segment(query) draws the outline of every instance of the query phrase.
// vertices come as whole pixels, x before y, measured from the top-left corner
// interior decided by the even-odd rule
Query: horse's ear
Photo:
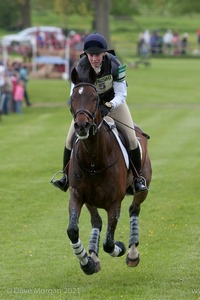
[[[90,66],[89,75],[89,82],[93,84],[96,82],[97,75],[96,74],[95,70],[91,67]]]
[[[90,66],[89,72],[85,72],[85,73],[79,76],[78,72],[77,72],[76,68],[73,68],[72,72],[71,70],[71,80],[75,85],[80,82],[84,81],[89,82],[93,84],[97,81],[96,80],[97,76],[95,70],[91,67]],[[87,79],[86,77],[87,75]]]
[[[76,69],[77,68],[73,68],[73,70],[71,72],[71,81],[75,84],[79,83],[80,81],[78,73]]]

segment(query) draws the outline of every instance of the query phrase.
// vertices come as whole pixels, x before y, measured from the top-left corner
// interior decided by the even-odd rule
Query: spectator
[[[170,29],[164,34],[163,39],[164,45],[166,52],[166,54],[169,54],[167,55],[171,54],[172,50],[173,34],[171,30]]]
[[[18,113],[22,113],[22,104],[24,97],[24,82],[23,80],[19,80],[16,85],[15,90],[14,96],[15,106],[15,112]]]
[[[37,41],[37,46],[40,48],[44,48],[45,40],[45,36],[44,32],[40,31],[42,32],[39,31],[36,35]]]
[[[19,78],[19,73],[15,70],[14,70],[11,76],[12,86],[13,86],[12,93],[11,107],[11,111],[13,111],[14,113],[15,109],[15,105],[14,96],[16,88]]]
[[[158,55],[159,54],[163,54],[163,39],[162,35],[158,32],[157,35],[156,46]]]
[[[156,28],[152,33],[151,35],[150,42],[151,53],[154,54],[158,53],[157,52],[157,37],[158,31]]]
[[[30,106],[31,104],[29,100],[29,97],[27,89],[28,77],[28,72],[27,68],[25,64],[22,64],[22,65],[19,70],[19,79],[23,81],[24,83],[24,98],[27,106]]]
[[[181,53],[182,55],[186,55],[187,54],[188,40],[188,33],[184,33],[183,38],[181,40]]]
[[[5,95],[3,91],[3,88],[5,84],[5,67],[2,65],[0,65],[0,114],[2,114],[2,112],[4,104],[5,99]]]
[[[161,35],[159,33],[157,29],[156,28],[153,32],[153,34],[151,36],[150,43],[151,49],[151,53],[154,54],[161,54],[163,51],[163,39]]]
[[[150,43],[151,35],[149,30],[148,29],[144,31],[143,38],[146,45],[149,45]]]
[[[140,33],[139,35],[138,42],[137,47],[138,45],[138,55],[140,58],[140,60],[135,64],[137,65],[141,63],[146,64],[144,65],[149,65],[149,62],[146,60],[149,58],[150,50],[149,46],[148,39],[145,40],[144,35],[144,33]]]
[[[138,39],[137,48],[138,56],[140,56],[142,52],[143,47],[145,42],[144,39],[144,34],[142,33],[140,33]]]
[[[10,76],[8,76],[8,71],[6,71],[5,74],[5,83],[2,89],[2,95],[4,99],[4,101],[2,109],[2,113],[7,115],[11,111],[11,107],[12,95],[13,86]]]
[[[197,42],[200,48],[200,29],[198,29],[196,33],[197,33]]]
[[[179,34],[178,32],[174,32],[173,37],[173,55],[179,55],[180,53],[180,39]]]
[[[5,67],[2,65],[0,65],[0,89],[4,86],[5,82]]]

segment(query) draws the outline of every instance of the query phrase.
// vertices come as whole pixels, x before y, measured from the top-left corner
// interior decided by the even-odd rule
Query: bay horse
[[[85,274],[89,275],[100,271],[100,262],[98,256],[101,228],[102,230],[102,220],[97,209],[104,209],[107,213],[107,230],[105,239],[103,243],[103,250],[113,257],[119,257],[126,253],[126,248],[123,242],[114,240],[114,236],[120,214],[121,206],[122,201],[126,195],[127,188],[133,183],[133,176],[129,166],[127,167],[122,151],[116,138],[110,126],[105,121],[100,108],[101,107],[99,97],[94,84],[96,80],[96,72],[91,68],[87,81],[82,81],[74,68],[71,73],[71,80],[74,84],[73,90],[70,100],[70,109],[74,120],[75,138],[72,147],[72,154],[69,163],[65,169],[69,182],[70,199],[69,200],[69,224],[67,229],[67,233],[73,250],[80,263],[81,268]],[[139,243],[138,224],[138,218],[140,211],[140,206],[147,196],[148,191],[135,193],[129,209],[130,225],[129,249],[126,258],[126,262],[128,266],[133,267],[137,266],[139,262],[139,254],[137,247]],[[80,239],[78,223],[82,207],[85,204],[90,213],[92,229],[87,253]],[[137,134],[140,141],[142,153],[142,164],[143,174],[146,179],[148,188],[151,180],[151,163],[148,155],[147,146],[147,139],[142,134],[142,130],[137,127]]]

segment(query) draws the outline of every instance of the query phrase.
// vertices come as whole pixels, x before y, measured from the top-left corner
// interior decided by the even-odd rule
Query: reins
[[[130,126],[118,120],[112,116],[112,118],[115,122],[116,121],[121,124],[131,129],[145,137],[146,139],[150,139],[150,137],[147,133],[141,132]],[[88,86],[92,86],[95,90],[97,92],[95,85],[92,84],[87,82],[81,82],[77,84],[76,84],[74,88],[74,89],[78,87],[87,85]],[[94,113],[93,115],[87,111],[88,112],[84,111],[78,111],[77,114],[83,113],[87,113],[90,117],[94,117]],[[100,123],[95,132],[96,133],[101,126],[102,124]],[[98,106],[99,102],[98,100],[97,106]],[[96,108],[97,110],[97,107]]]
[[[146,139],[150,139],[150,136],[147,134],[143,132],[141,132],[130,126],[120,121],[113,117],[112,118],[112,119],[129,128],[140,134],[146,138]]]

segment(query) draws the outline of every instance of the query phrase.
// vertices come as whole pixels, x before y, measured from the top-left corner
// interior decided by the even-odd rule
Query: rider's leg
[[[134,165],[136,170],[137,170],[138,176],[134,181],[135,192],[138,192],[147,190],[146,182],[142,176],[141,159],[140,150],[137,139],[136,134],[134,129],[134,125],[130,111],[126,102],[121,105],[112,111],[108,116],[113,117],[116,123],[117,127],[122,128],[126,133],[129,140],[130,150],[130,157]],[[132,175],[135,177],[135,174]]]
[[[63,164],[63,172],[70,159],[71,153],[72,135],[73,137],[74,131],[74,121],[72,120],[67,137],[66,142],[65,149],[64,147]],[[64,174],[64,176],[60,179],[53,182],[53,185],[61,189],[61,190],[66,192],[68,188],[68,179],[66,174]]]
[[[144,191],[148,190],[147,189],[146,183],[142,175],[141,159],[141,155],[139,145],[138,145],[136,149],[130,151],[130,157],[132,161],[139,176],[134,180],[134,185],[136,193],[139,192]]]
[[[64,173],[63,177],[58,180],[54,181],[54,183],[53,184],[60,189],[65,192],[67,191],[68,187],[68,181],[66,173],[65,175]],[[63,172],[70,159],[71,154],[71,150],[70,150],[65,147],[64,149],[63,160]]]

